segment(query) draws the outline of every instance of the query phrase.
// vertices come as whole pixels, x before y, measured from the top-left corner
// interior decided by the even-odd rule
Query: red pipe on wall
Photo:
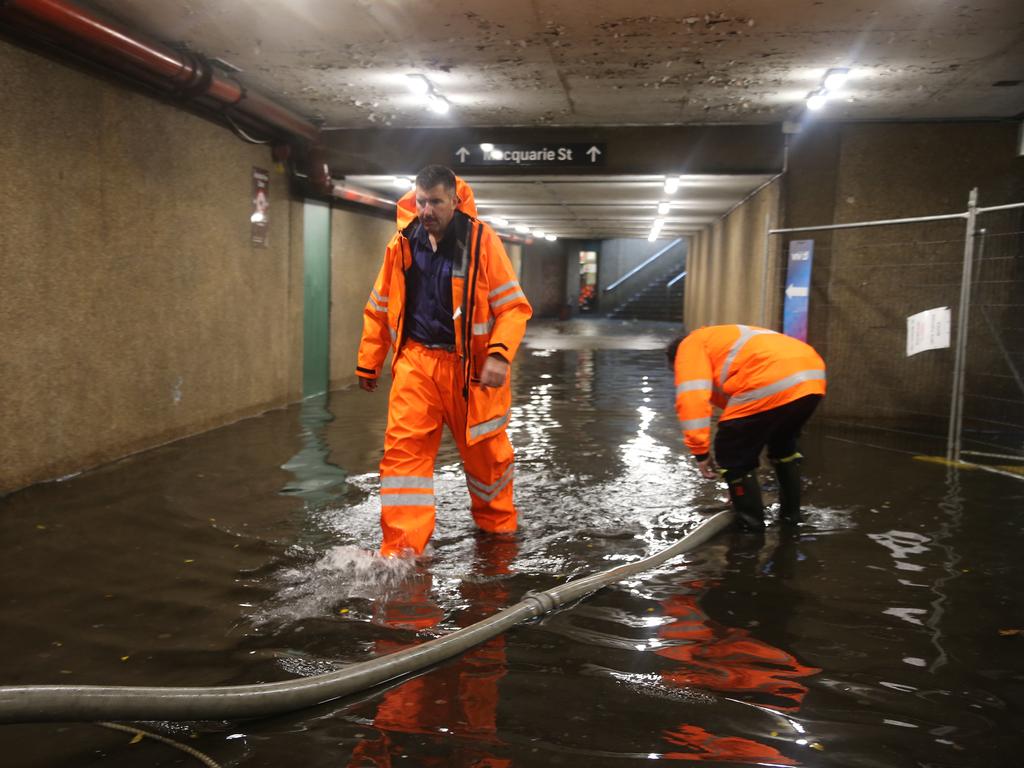
[[[147,82],[197,97],[205,97],[227,106],[260,123],[305,139],[314,144],[319,141],[319,129],[303,117],[262,95],[245,89],[240,83],[217,72],[200,57],[176,51],[160,43],[148,41],[65,0],[0,0],[0,18],[34,34],[52,32],[89,48],[80,52],[93,55],[108,65],[119,66],[132,75],[143,74]]]

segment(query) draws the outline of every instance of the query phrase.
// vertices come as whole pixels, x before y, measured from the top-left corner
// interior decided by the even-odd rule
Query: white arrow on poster
[[[950,347],[951,312],[949,306],[930,309],[907,317],[907,353],[908,357],[923,351]]]
[[[463,146],[458,149],[455,154],[458,156],[461,163],[465,163],[466,157],[471,153],[468,149]]]

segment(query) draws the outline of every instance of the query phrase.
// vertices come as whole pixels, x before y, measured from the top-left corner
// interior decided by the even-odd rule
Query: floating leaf
[[[123,662],[126,662],[130,657],[129,655],[125,655],[121,657],[120,656],[120,660]]]
[[[194,560],[192,559],[185,559],[183,562],[186,564],[190,564],[194,562]]]
[[[131,740],[128,744],[136,744],[143,740],[143,734],[137,733]]]
[[[999,635],[1004,636],[1013,636],[1020,635],[1024,630],[1020,629],[999,629],[998,631]]]
[[[811,748],[820,751],[824,751],[824,746],[818,742],[814,742],[807,745]]]

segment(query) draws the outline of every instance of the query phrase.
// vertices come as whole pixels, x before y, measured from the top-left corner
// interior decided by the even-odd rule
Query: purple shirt
[[[456,239],[454,232],[455,227],[450,223],[435,253],[432,249],[427,231],[421,224],[417,223],[410,237],[413,264],[405,271],[406,291],[406,309],[405,314],[406,336],[423,344],[434,345],[455,345],[451,281]]]

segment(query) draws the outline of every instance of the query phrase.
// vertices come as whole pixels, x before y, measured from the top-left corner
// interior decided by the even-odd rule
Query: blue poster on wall
[[[814,240],[794,240],[789,243],[789,253],[785,292],[783,330],[785,334],[803,341],[807,340],[807,328],[809,297]]]

